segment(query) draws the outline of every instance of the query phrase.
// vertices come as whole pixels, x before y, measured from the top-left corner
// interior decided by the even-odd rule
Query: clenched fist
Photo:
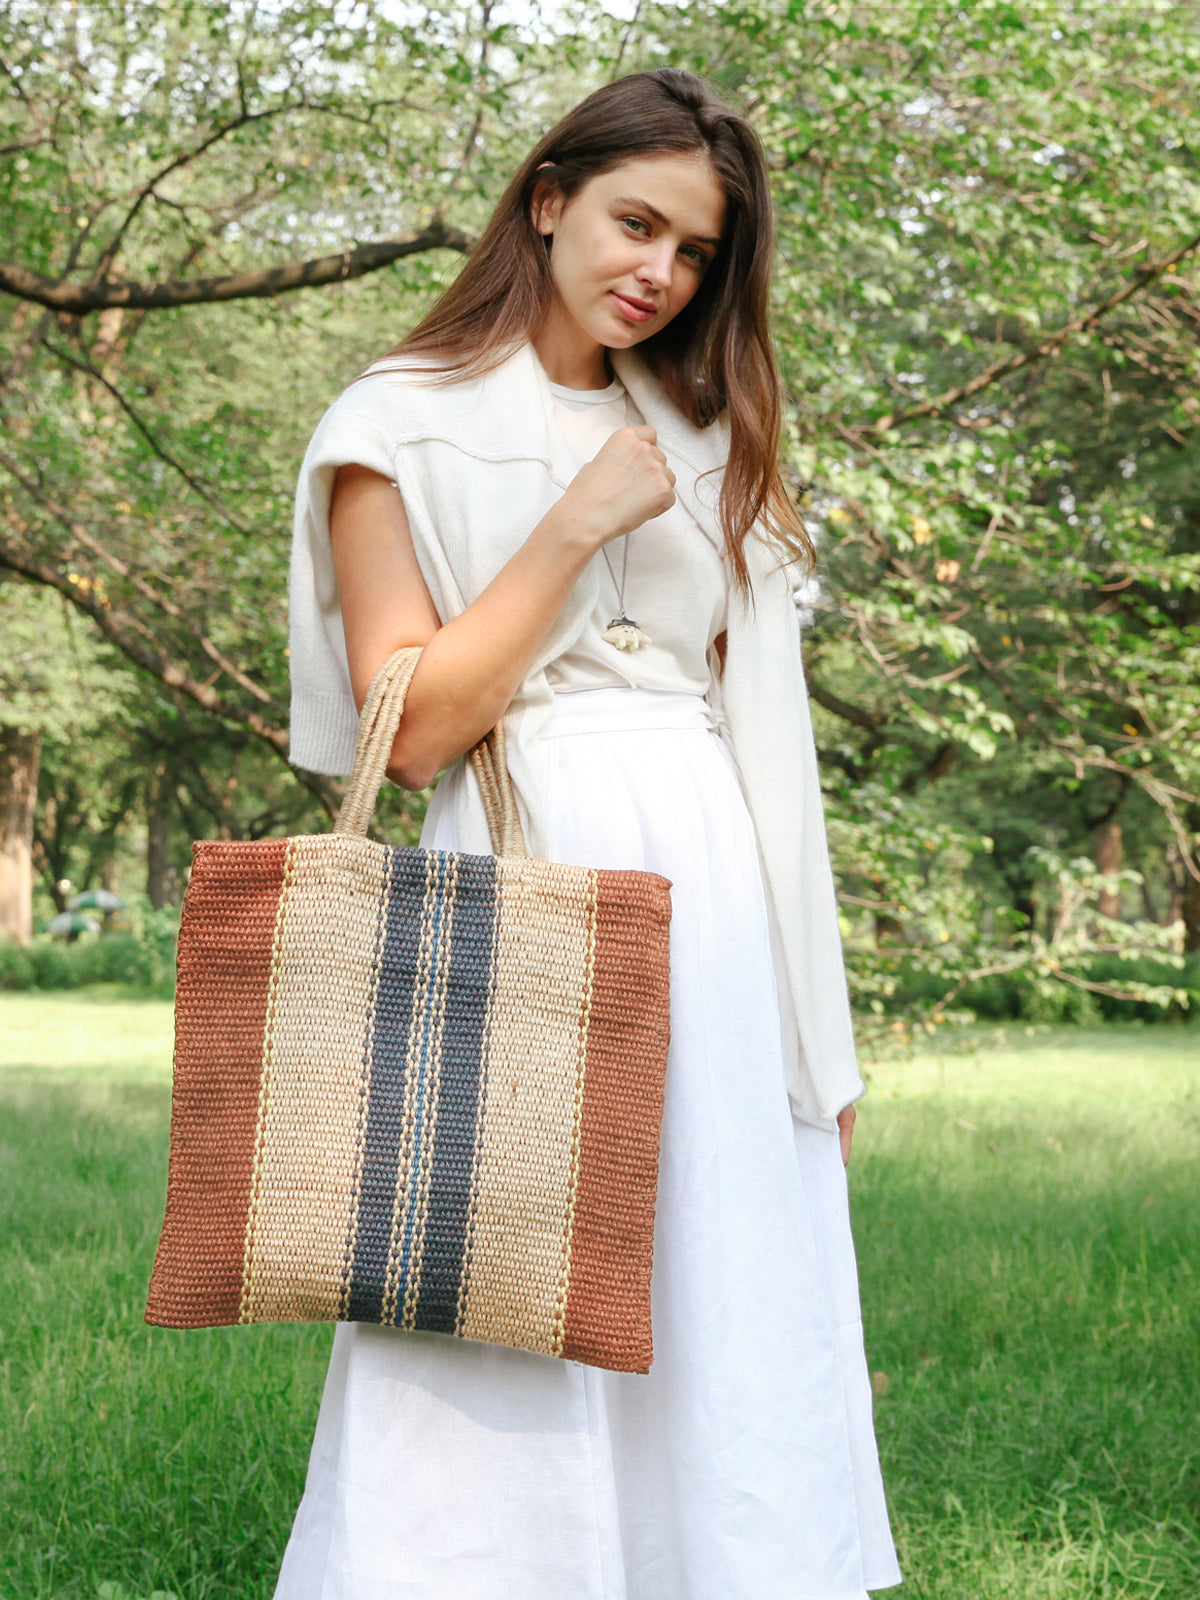
[[[611,435],[594,459],[581,468],[562,499],[562,507],[602,545],[629,532],[669,509],[675,502],[674,486],[676,479],[656,441],[656,432],[652,427],[641,425],[621,428]]]

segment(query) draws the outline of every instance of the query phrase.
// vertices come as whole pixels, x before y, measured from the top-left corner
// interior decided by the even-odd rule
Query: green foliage
[[[1085,857],[1067,858],[1043,845],[1026,845],[1019,859],[1031,906],[1042,902],[1053,912],[1043,927],[1008,908],[986,905],[996,841],[931,821],[928,808],[919,811],[884,786],[863,786],[855,793],[855,813],[836,812],[830,822],[831,841],[842,875],[843,930],[851,989],[865,1042],[877,1050],[887,1042],[908,1046],[914,1031],[929,1033],[966,1015],[1089,1025],[1103,1017],[1169,1019],[1191,1015],[1187,968],[1195,975],[1197,957],[1187,962],[1175,952],[1176,932],[1145,919],[1128,923],[1097,912],[1101,895],[1141,878],[1130,870],[1107,875]]]
[[[0,579],[0,625],[5,646],[0,655],[0,724],[37,730],[46,736],[82,741],[91,741],[105,724],[121,716],[131,687],[128,671],[99,646],[91,630],[54,592]]]
[[[174,917],[168,913],[172,926],[144,936],[110,935],[92,938],[85,936],[74,942],[37,940],[27,948],[0,943],[0,990],[71,990],[98,984],[109,984],[161,994],[172,994],[174,985]]]
[[[1115,956],[1100,957],[1089,963],[1085,973],[1091,981],[1102,986],[1094,996],[1097,1011],[1104,1020],[1120,1022],[1154,1022],[1166,1016],[1175,1021],[1200,1021],[1200,951],[1183,960],[1181,967],[1165,961],[1143,960],[1133,966]],[[1139,982],[1149,988],[1171,988],[1174,997],[1167,1007],[1115,991],[1134,989]]]
[[[1189,1024],[1200,1018],[1200,953],[1181,962],[1144,956],[1132,961],[1112,955],[1093,958],[1080,965],[1080,979],[1096,987],[1090,989],[1036,977],[1027,968],[977,979],[963,986],[946,1021],[950,1025],[961,1011],[983,1021],[1022,1021],[1042,1024],[1092,1026],[1102,1021]],[[942,1008],[946,980],[902,956],[890,968],[891,987],[880,1014],[885,1027],[891,1028],[899,1018],[905,1039],[910,1031],[904,1020],[912,1015],[946,1015]],[[1143,996],[1169,994],[1167,1001]]]
[[[807,652],[856,996],[867,1019],[885,1013],[899,945],[949,993],[983,970],[1018,959],[1045,985],[1086,977],[1089,962],[1200,944],[1200,731],[1193,711],[1200,664],[1199,321],[1196,8],[1152,0],[1134,9],[1032,0],[956,7],[724,0],[607,8],[590,0],[498,18],[458,1],[348,12],[328,0],[195,4],[90,0],[76,7],[9,5],[0,19],[0,52],[12,68],[0,110],[0,257],[56,280],[173,284],[339,255],[362,242],[419,233],[433,215],[475,232],[529,143],[570,102],[619,71],[668,63],[706,72],[755,122],[771,163],[779,234],[774,319],[787,388],[787,466],[821,550],[822,586],[806,595]],[[88,878],[119,836],[130,858],[144,849],[153,816],[172,862],[165,894],[179,898],[189,838],[305,831],[328,817],[329,787],[295,785],[278,759],[286,708],[285,579],[291,490],[301,449],[327,400],[405,330],[457,268],[457,253],[438,247],[324,288],[190,305],[57,319],[13,296],[0,305],[0,560],[61,591],[115,641],[95,661],[133,682],[90,740],[48,728],[44,785],[62,804],[38,823],[44,881]],[[1035,846],[1069,863],[1093,855],[1106,817],[1125,828],[1119,932],[1096,920],[1107,890],[1039,865]],[[412,837],[420,804],[398,808],[390,836]],[[37,701],[36,662],[22,706]]]

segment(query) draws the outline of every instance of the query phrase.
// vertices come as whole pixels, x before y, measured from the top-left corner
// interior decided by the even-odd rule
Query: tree
[[[823,590],[811,595],[808,659],[857,975],[870,988],[870,954],[892,921],[930,962],[988,963],[986,928],[1053,922],[1029,833],[1006,825],[1015,811],[1111,867],[1119,819],[1137,807],[1139,856],[1158,875],[1179,871],[1189,941],[1200,940],[1194,697],[1200,532],[1196,507],[1197,105],[1189,90],[1200,56],[1193,9],[1155,2],[1134,10],[1034,0],[951,9],[908,0],[877,6],[742,3],[639,6],[635,22],[588,3],[502,21],[490,6],[433,5],[349,14],[333,4],[89,4],[10,8],[2,28],[11,89],[0,129],[5,444],[0,455],[0,564],[64,596],[170,702],[279,761],[285,748],[284,572],[290,491],[299,450],[326,399],[405,328],[457,264],[521,151],[562,107],[618,71],[670,62],[705,72],[748,109],[772,164],[779,228],[776,322],[790,399],[789,463],[823,552]],[[963,901],[961,938],[910,892],[932,856]],[[876,834],[912,827],[904,848],[879,853]],[[311,781],[312,804],[332,804],[331,787]]]
[[[21,584],[0,583],[0,613],[5,647],[0,659],[0,929],[7,940],[26,945],[32,934],[32,893],[36,859],[36,807],[39,773],[46,749],[56,741],[70,740],[82,753],[115,710],[129,677],[104,663],[90,634],[54,594]],[[48,885],[53,895],[55,878]]]

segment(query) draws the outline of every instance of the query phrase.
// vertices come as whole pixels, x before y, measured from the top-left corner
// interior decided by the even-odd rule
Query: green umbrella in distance
[[[85,890],[73,896],[67,903],[68,911],[96,910],[105,914],[125,909],[125,903],[120,897],[108,890],[102,888]]]
[[[94,919],[73,911],[66,911],[56,915],[43,925],[43,930],[57,937],[73,938],[84,932],[98,932],[101,924]]]

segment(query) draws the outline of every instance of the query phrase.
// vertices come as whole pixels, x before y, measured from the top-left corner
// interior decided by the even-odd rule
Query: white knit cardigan
[[[328,514],[336,469],[357,462],[393,479],[402,493],[421,570],[443,622],[458,614],[479,595],[568,486],[577,468],[552,421],[548,379],[531,345],[523,343],[490,374],[438,388],[422,378],[411,363],[382,363],[340,395],[318,424],[303,462],[297,492],[290,584],[291,762],[307,770],[340,775],[350,770],[358,728],[330,547]],[[731,594],[726,661],[717,692],[759,842],[780,970],[791,992],[782,996],[788,1088],[799,1115],[823,1124],[864,1091],[856,1061],[813,738],[800,657],[799,627],[789,574],[766,543],[753,537],[746,546],[754,597],[753,609]],[[613,366],[676,472],[678,498],[718,549],[724,549],[716,509],[729,435],[720,424],[698,430],[682,416],[635,353],[613,351]],[[598,563],[581,575],[504,717],[509,765],[530,853],[545,856],[546,829],[529,750],[553,704],[545,666],[573,643],[590,618],[598,593]],[[459,836],[463,850],[487,854],[491,846],[474,778],[461,786]]]

